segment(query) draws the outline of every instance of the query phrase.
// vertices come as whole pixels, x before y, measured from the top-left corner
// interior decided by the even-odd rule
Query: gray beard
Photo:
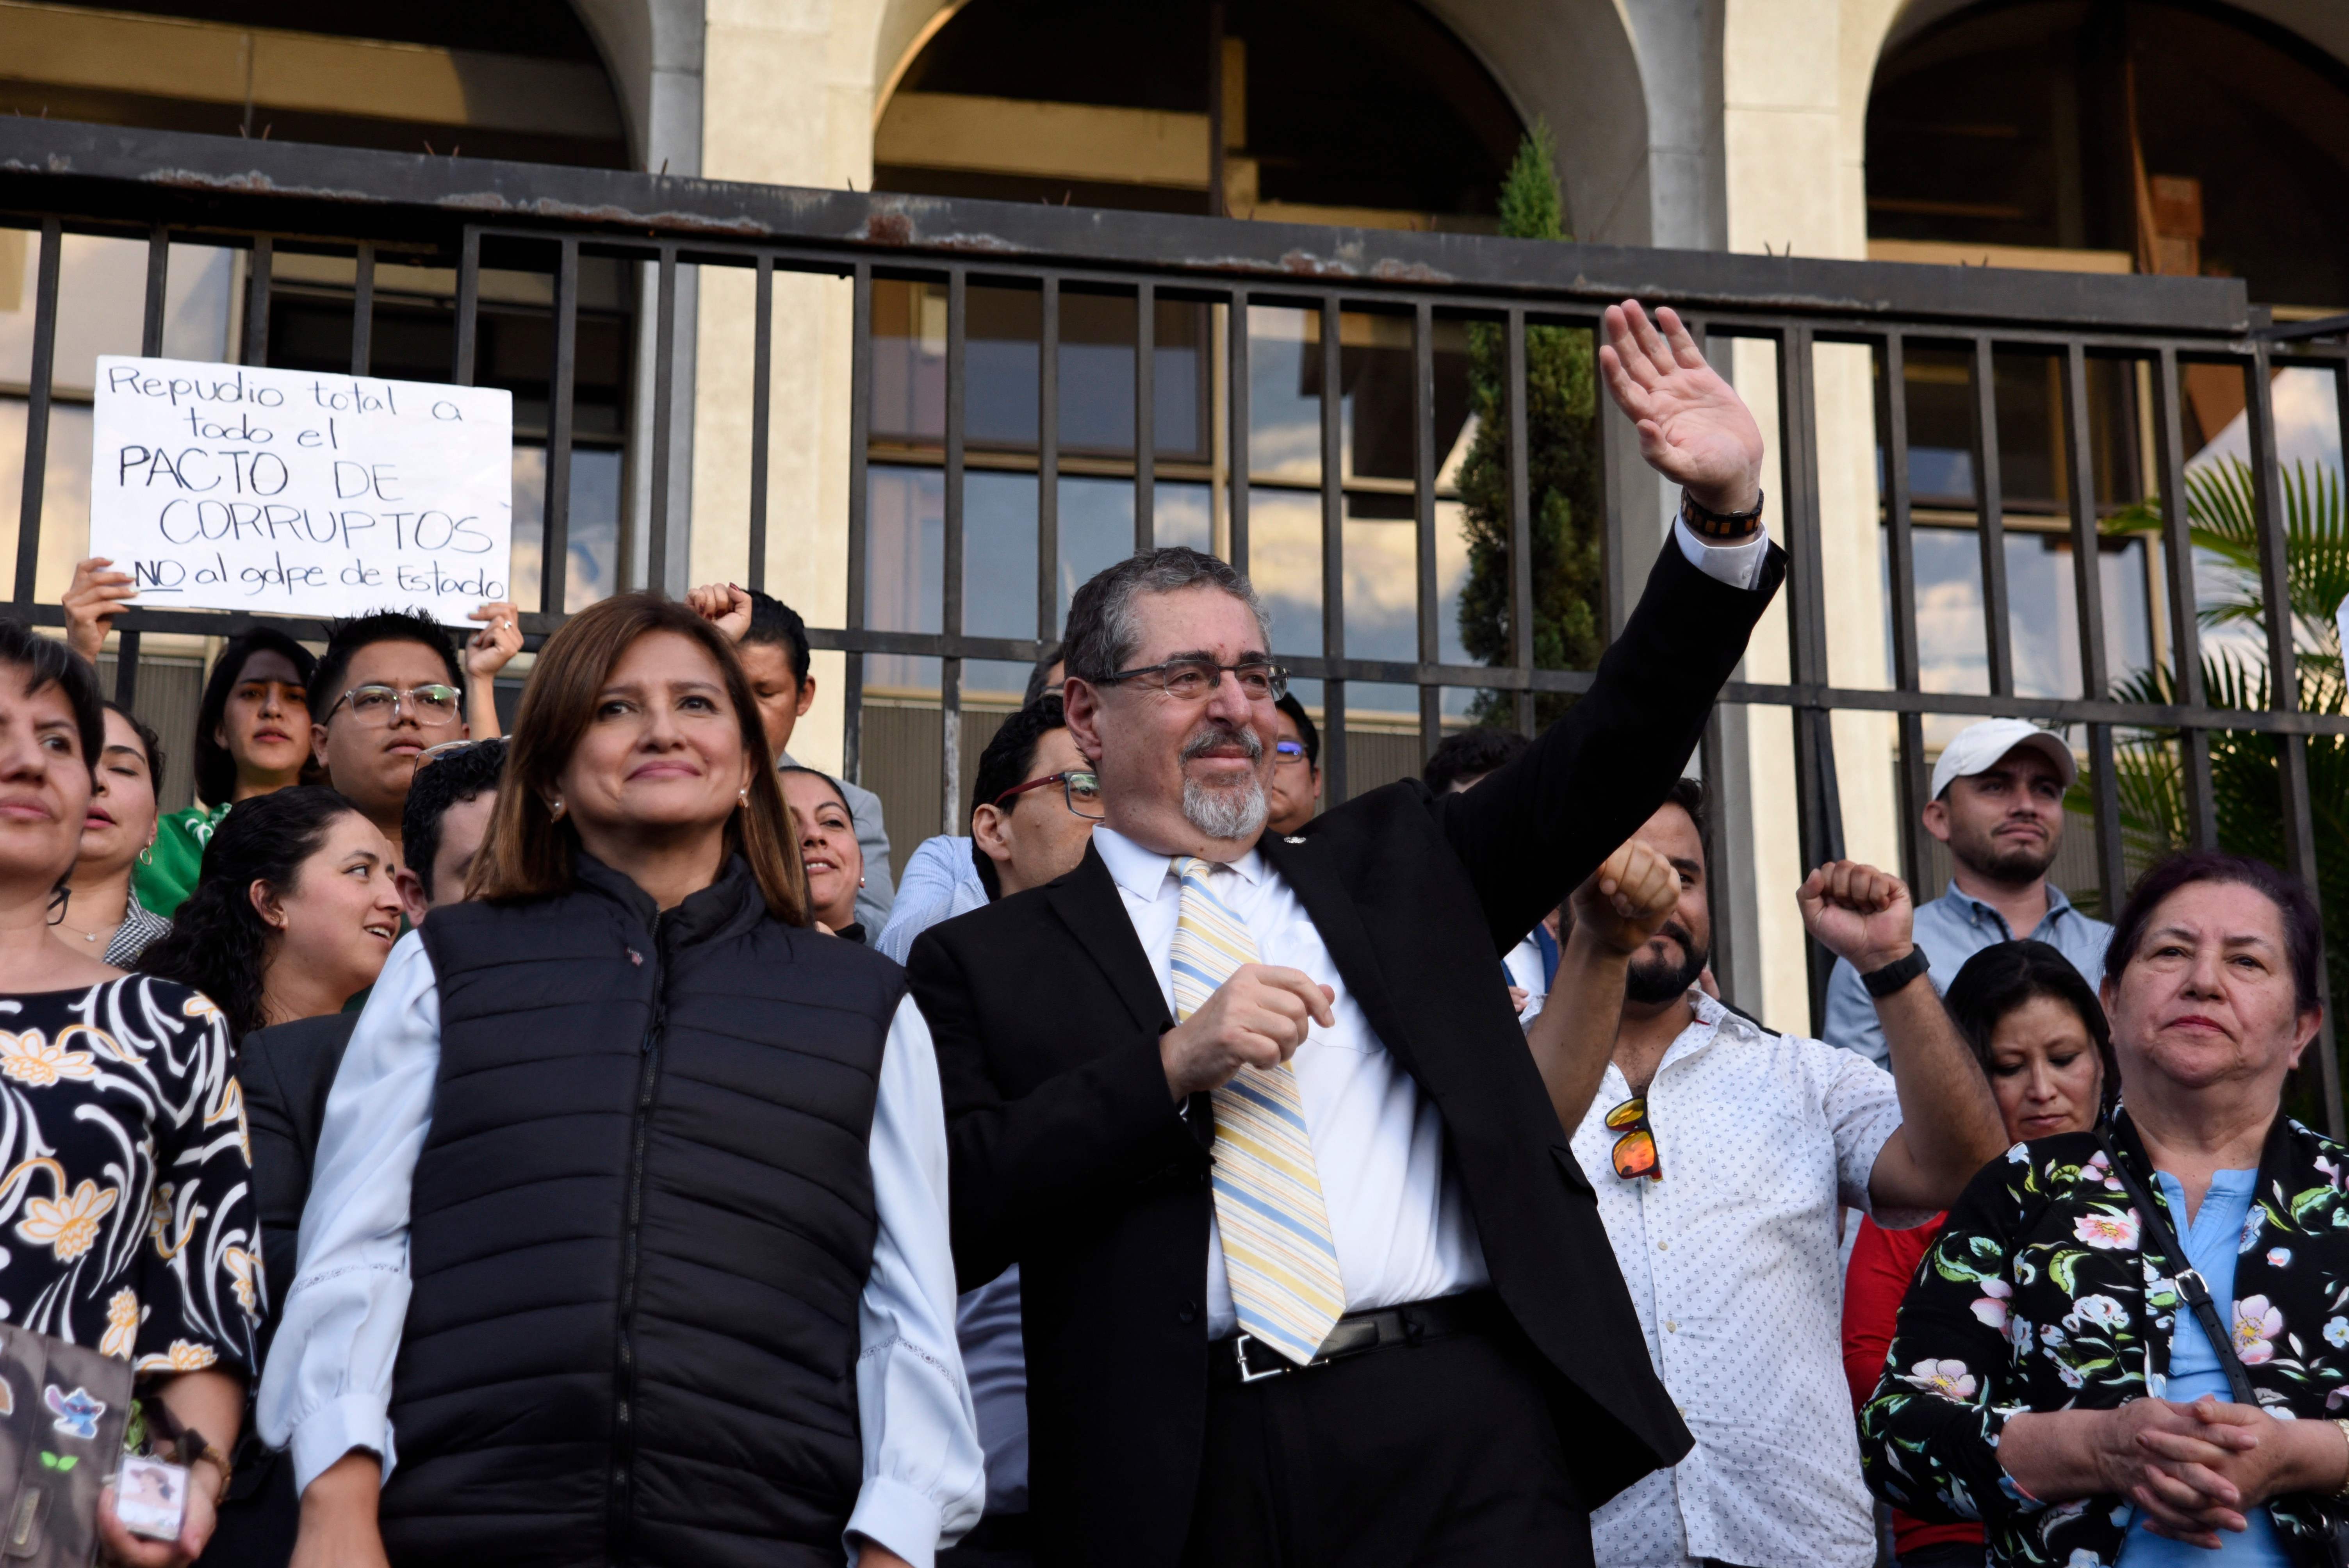
[[[1251,773],[1244,789],[1212,789],[1186,778],[1185,784],[1182,811],[1187,822],[1213,841],[1252,840],[1263,828],[1269,810],[1261,780]]]

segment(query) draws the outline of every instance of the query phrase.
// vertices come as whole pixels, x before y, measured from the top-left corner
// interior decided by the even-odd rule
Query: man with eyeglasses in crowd
[[[1293,692],[1284,694],[1276,705],[1275,765],[1266,787],[1268,831],[1287,835],[1298,834],[1319,810],[1324,782],[1319,764],[1319,740],[1317,728]]]
[[[419,757],[429,748],[471,737],[463,691],[468,677],[448,633],[426,615],[413,611],[380,610],[336,624],[314,672],[308,692],[314,751],[330,783],[384,834],[402,861],[402,817]]]
[[[1606,310],[1599,366],[1651,464],[1682,487],[1682,508],[1640,602],[1584,696],[1520,758],[1468,792],[1438,796],[1414,779],[1361,794],[1293,835],[1265,830],[1282,674],[1257,593],[1229,564],[1185,548],[1142,552],[1098,574],[1075,593],[1066,630],[1068,728],[1098,776],[1105,817],[1074,872],[926,932],[910,953],[909,979],[937,1051],[949,1128],[956,1264],[966,1286],[1021,1265],[1038,1560],[1144,1568],[1418,1568],[1472,1562],[1588,1563],[1589,1506],[1686,1450],[1690,1439],[1640,1350],[1639,1328],[1597,1214],[1495,973],[1496,960],[1645,820],[1680,770],[1785,567],[1760,526],[1760,430],[1674,316],[1629,304]]]
[[[907,859],[886,923],[871,945],[902,965],[916,937],[931,926],[988,903],[997,892],[980,873],[989,858],[968,835],[936,835],[921,841]],[[1032,708],[1048,697],[1057,704],[1061,695],[1063,672],[1060,644],[1049,644],[1032,666],[1022,699],[1022,709]],[[988,797],[974,794],[974,817],[977,804]]]
[[[1898,878],[1850,861],[1819,867],[1796,894],[1808,934],[1857,968],[1889,1045],[1891,1071],[1825,1042],[1764,1031],[1699,987],[1712,945],[1702,786],[1683,778],[1633,838],[1677,873],[1678,902],[1632,932],[1585,888],[1567,905],[1573,923],[1548,1005],[1526,1025],[1526,1038],[1578,1163],[1597,1189],[1598,1211],[1637,1312],[1648,1357],[1696,1442],[1676,1467],[1649,1474],[1593,1511],[1591,1536],[1598,1567],[1869,1568],[1877,1560],[1874,1523],[1840,1369],[1838,1209],[1855,1207],[1890,1229],[1920,1224],[1951,1202],[2006,1140],[1988,1085],[1941,1007],[1912,938],[1909,895]],[[1589,1021],[1613,1016],[1612,1045],[1590,1048]]]

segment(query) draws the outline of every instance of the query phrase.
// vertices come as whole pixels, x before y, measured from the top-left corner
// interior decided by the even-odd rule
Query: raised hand
[[[78,562],[61,602],[67,626],[67,642],[73,650],[95,664],[114,620],[136,595],[132,574],[112,570],[110,558],[92,557]]]
[[[516,605],[509,602],[496,602],[483,604],[470,614],[468,618],[484,624],[469,641],[464,648],[463,664],[468,676],[474,680],[492,680],[524,645]]]
[[[1288,1059],[1306,1039],[1309,1022],[1333,1026],[1332,992],[1298,969],[1252,963],[1239,967],[1185,1021],[1160,1037],[1162,1061],[1173,1096],[1179,1101],[1190,1094],[1220,1087],[1245,1066],[1268,1069]]]
[[[1573,923],[1578,931],[1587,930],[1606,950],[1623,954],[1636,954],[1660,930],[1677,905],[1682,888],[1680,874],[1663,854],[1636,838],[1622,844],[1571,894]]]
[[[1796,894],[1803,920],[1810,934],[1864,975],[1907,956],[1912,948],[1913,910],[1908,887],[1897,877],[1857,861],[1840,861],[1823,863],[1804,882]]]
[[[1599,363],[1610,396],[1637,427],[1643,458],[1662,475],[1683,487],[1698,503],[1714,511],[1739,511],[1750,508],[1757,499],[1764,449],[1760,429],[1737,393],[1712,368],[1674,311],[1661,307],[1652,324],[1637,300],[1606,308]]]
[[[740,642],[750,629],[752,614],[752,602],[747,591],[731,584],[710,584],[692,588],[686,596],[688,604],[705,618],[713,622],[731,641]]]

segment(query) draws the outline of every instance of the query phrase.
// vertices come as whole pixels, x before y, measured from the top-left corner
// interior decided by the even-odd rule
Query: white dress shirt
[[[1441,1115],[1371,1029],[1295,892],[1251,849],[1218,890],[1247,926],[1262,963],[1299,969],[1333,991],[1334,1028],[1314,1026],[1292,1058],[1349,1312],[1396,1305],[1482,1287],[1489,1276],[1458,1182],[1447,1171]],[[1172,858],[1142,848],[1104,825],[1092,835],[1173,1013],[1169,959],[1181,899]],[[1207,1286],[1208,1336],[1226,1338],[1237,1330],[1218,1233],[1210,1227]]]
[[[1667,1048],[1646,1094],[1662,1178],[1626,1180],[1614,1174],[1606,1114],[1631,1096],[1622,1071],[1611,1062],[1571,1145],[1597,1191],[1599,1212],[1640,1319],[1652,1362],[1697,1443],[1677,1468],[1651,1472],[1592,1514],[1594,1554],[1600,1568],[1662,1568],[1710,1558],[1755,1568],[1871,1568],[1876,1539],[1841,1357],[1837,1207],[1869,1211],[1868,1181],[1879,1151],[1902,1119],[1891,1076],[1865,1058],[1815,1040],[1765,1033],[1700,992],[1690,993],[1696,1018]],[[1878,1223],[1899,1229],[1930,1215],[1878,1213]]]
[[[408,1230],[413,1171],[429,1130],[440,1049],[437,979],[418,932],[396,944],[358,1021],[326,1105],[311,1191],[303,1215],[297,1268],[259,1391],[258,1426],[272,1446],[292,1445],[297,1491],[353,1449],[379,1454],[388,1479],[397,1460],[387,1407],[409,1302]],[[878,1227],[870,1274],[860,1302],[857,1389],[864,1480],[848,1528],[922,1568],[979,1518],[984,1492],[983,1462],[954,1330],[956,1294],[947,1222],[947,1160],[941,1093],[930,1035],[910,996],[900,1005],[885,1047],[869,1150]]]

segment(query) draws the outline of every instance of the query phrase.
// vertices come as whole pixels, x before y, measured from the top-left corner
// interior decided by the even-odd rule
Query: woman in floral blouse
[[[2120,913],[2102,987],[2127,1099],[2109,1136],[2189,1254],[2183,1262],[2148,1252],[2147,1231],[2094,1133],[2073,1133],[2021,1143],[1978,1177],[1950,1217],[1904,1305],[1880,1382],[1862,1413],[1863,1463],[1877,1495],[1920,1517],[1983,1522],[1992,1563],[2073,1567],[2309,1563],[2349,1503],[2349,1152],[2281,1114],[2283,1080],[2318,1029],[2318,913],[2304,887],[2261,862],[2209,852],[2176,857],[2148,872]],[[2176,1275],[2189,1264],[2208,1284],[2258,1401],[2253,1408],[2230,1402],[2223,1367],[2180,1295]]]
[[[205,1440],[181,1538],[170,1543],[131,1538],[103,1502],[98,1523],[106,1557],[139,1568],[178,1568],[203,1550],[241,1420],[256,1318],[264,1300],[243,1109],[218,1010],[201,994],[167,981],[123,975],[48,929],[78,854],[103,732],[95,675],[78,656],[13,622],[0,621],[0,1321],[122,1357],[139,1375],[141,1398],[159,1400]]]

